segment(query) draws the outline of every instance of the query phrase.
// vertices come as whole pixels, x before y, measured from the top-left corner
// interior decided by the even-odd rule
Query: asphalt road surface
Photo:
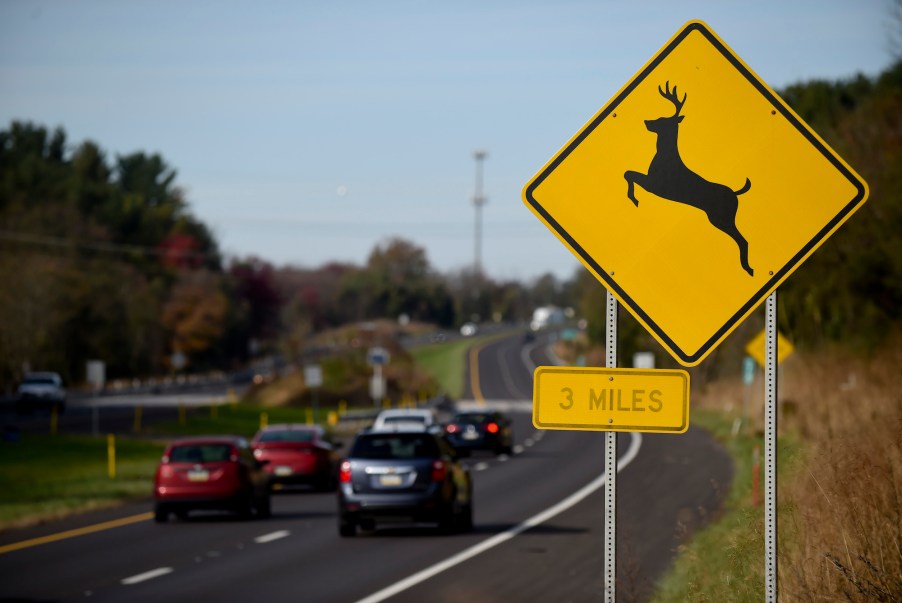
[[[219,601],[414,602],[578,602],[603,600],[604,552],[603,433],[534,430],[529,414],[533,365],[551,364],[545,339],[526,343],[518,336],[493,342],[471,353],[469,404],[497,405],[509,412],[515,423],[516,448],[512,456],[475,455],[468,460],[474,479],[474,532],[447,536],[425,526],[385,528],[347,539],[338,537],[335,494],[300,491],[274,495],[272,519],[245,521],[213,513],[157,525],[151,520],[151,501],[0,534],[0,601]],[[618,482],[617,599],[624,602],[645,600],[673,558],[676,547],[717,512],[728,491],[732,470],[726,453],[703,432],[692,428],[684,435],[619,434],[618,446],[622,467]]]

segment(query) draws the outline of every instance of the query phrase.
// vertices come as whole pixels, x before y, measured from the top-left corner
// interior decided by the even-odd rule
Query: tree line
[[[590,344],[604,345],[604,288],[581,267],[563,282],[549,274],[529,283],[493,280],[467,269],[442,275],[430,265],[425,249],[400,237],[376,244],[364,264],[330,263],[315,268],[277,267],[259,257],[224,258],[209,227],[193,215],[173,169],[160,155],[140,152],[110,157],[93,141],[70,145],[62,128],[51,131],[39,124],[14,122],[0,134],[0,391],[8,391],[26,369],[58,370],[69,382],[82,382],[87,359],[105,359],[109,378],[239,367],[256,354],[278,352],[296,359],[313,333],[352,322],[400,316],[450,329],[472,319],[526,322],[535,306],[550,304],[573,307],[588,319]],[[780,94],[870,185],[870,200],[780,288],[780,329],[802,348],[839,341],[871,350],[899,323],[902,294],[902,61],[875,78],[857,77],[839,82],[813,81],[787,87]],[[658,346],[625,312],[618,332],[622,355]],[[728,340],[711,358],[739,353],[743,343]]]
[[[430,264],[424,249],[402,238],[386,240],[373,249],[364,265],[330,263],[316,268],[278,267],[257,257],[224,258],[209,227],[193,215],[173,169],[160,155],[140,152],[110,157],[92,140],[71,146],[62,127],[51,130],[33,123],[14,122],[0,134],[0,376],[0,392],[10,390],[26,370],[57,370],[72,384],[84,381],[86,360],[105,360],[108,379],[238,367],[256,355],[277,352],[296,359],[313,333],[350,322],[403,316],[449,329],[471,319],[526,320],[536,304],[565,303],[564,287],[550,274],[529,285],[495,281],[467,271],[441,275]]]

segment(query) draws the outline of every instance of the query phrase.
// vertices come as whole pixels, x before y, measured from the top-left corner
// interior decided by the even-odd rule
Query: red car
[[[174,513],[181,519],[185,518],[189,511],[210,509],[233,511],[246,518],[253,516],[266,517],[270,516],[270,494],[267,475],[263,469],[265,464],[255,459],[246,438],[227,436],[201,436],[177,440],[168,445],[156,471],[154,493],[155,503],[154,512],[156,521],[162,523],[168,520],[170,513]]]
[[[335,451],[340,446],[329,441],[323,428],[317,425],[289,424],[275,424],[264,428],[257,432],[252,441],[255,459],[267,462],[265,469],[270,478],[271,484],[279,486],[290,485],[309,485],[319,490],[326,491],[335,489],[336,470],[338,459]]]

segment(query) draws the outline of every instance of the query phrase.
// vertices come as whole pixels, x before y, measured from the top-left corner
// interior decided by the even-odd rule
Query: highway
[[[73,601],[125,601],[250,600],[339,602],[603,601],[603,433],[535,430],[531,424],[530,406],[532,370],[536,364],[552,364],[544,337],[528,343],[516,336],[496,340],[470,352],[467,403],[502,406],[515,421],[516,447],[510,458],[476,454],[467,461],[474,477],[474,532],[448,536],[420,526],[381,529],[348,539],[338,537],[335,494],[304,492],[280,493],[274,496],[272,519],[245,521],[211,513],[158,525],[151,520],[151,500],[107,511],[86,514],[42,526],[0,533],[0,600]],[[727,455],[706,433],[691,427],[684,435],[620,434],[618,446],[622,468],[618,485],[618,601],[644,601],[683,540],[716,514],[728,492],[732,471]]]

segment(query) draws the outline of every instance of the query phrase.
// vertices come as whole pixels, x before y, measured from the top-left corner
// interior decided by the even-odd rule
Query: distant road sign
[[[535,372],[533,410],[533,423],[537,428],[544,429],[639,432],[684,433],[689,427],[689,374],[682,370],[655,370],[555,367],[538,367]]]
[[[524,187],[523,201],[679,362],[689,367],[699,363],[845,221],[867,200],[867,184],[764,83],[706,24],[696,21],[686,24]]]
[[[754,380],[756,365],[755,359],[750,356],[746,356],[743,360],[743,383],[746,385],[751,385]]]
[[[323,380],[322,367],[318,364],[304,365],[304,380],[307,387],[313,388],[322,386]]]
[[[388,364],[390,360],[390,353],[384,348],[376,346],[369,349],[367,355],[368,364],[372,366],[379,366]]]
[[[764,367],[766,360],[766,330],[761,330],[747,345],[745,349],[746,353],[753,357],[760,366]],[[794,352],[794,345],[778,331],[777,334],[777,364],[781,363]]]

